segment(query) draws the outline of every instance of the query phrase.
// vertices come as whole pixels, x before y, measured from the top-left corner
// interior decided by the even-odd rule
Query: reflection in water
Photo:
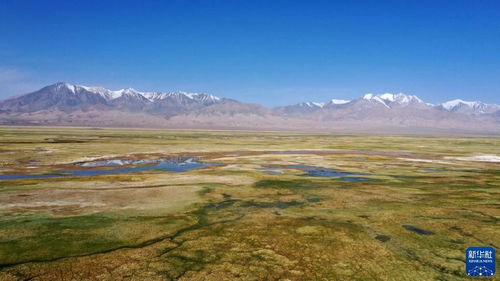
[[[52,178],[54,177],[75,176],[92,176],[141,172],[143,171],[154,170],[176,172],[184,172],[200,168],[217,165],[222,165],[219,163],[206,163],[198,162],[197,158],[188,157],[183,157],[179,158],[167,158],[152,160],[111,160],[87,162],[78,164],[81,167],[118,167],[120,168],[104,169],[96,169],[60,170],[52,174],[14,174],[0,175],[0,180],[23,179]],[[140,166],[123,167],[119,167],[126,165],[138,165]]]
[[[361,177],[354,177],[361,175],[368,175],[364,173],[359,173],[343,172],[321,167],[310,166],[306,165],[288,165],[287,168],[299,169],[308,172],[301,176],[314,177],[336,177],[340,180],[353,182],[358,181],[370,180],[369,178]]]

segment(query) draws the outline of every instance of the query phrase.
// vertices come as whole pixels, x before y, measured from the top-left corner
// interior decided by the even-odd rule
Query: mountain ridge
[[[401,93],[367,94],[352,100],[331,99],[325,102],[305,102],[297,104],[271,108],[256,104],[247,103],[206,93],[190,93],[181,91],[165,92],[142,92],[131,88],[112,90],[101,87],[92,87],[59,82],[30,93],[20,95],[0,101],[0,125],[44,125],[115,126],[127,127],[140,126],[153,127],[220,128],[286,129],[295,130],[347,130],[372,131],[376,128],[405,131],[415,127],[424,132],[438,130],[472,132],[484,132],[498,134],[500,130],[500,106],[476,101],[470,102],[457,99],[438,104],[427,103],[418,97]]]

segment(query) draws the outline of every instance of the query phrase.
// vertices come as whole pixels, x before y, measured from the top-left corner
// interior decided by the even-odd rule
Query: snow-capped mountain
[[[450,112],[454,112],[477,115],[482,114],[490,114],[500,110],[500,105],[494,104],[488,104],[478,101],[466,101],[459,99],[455,99],[436,105],[437,109],[445,110]]]
[[[168,116],[196,108],[224,102],[225,100],[210,94],[201,93],[173,92],[166,93],[156,92],[141,92],[131,88],[116,90],[110,90],[100,87],[92,87],[76,85],[60,82],[43,88],[35,92],[0,102],[0,109],[4,111],[17,112],[34,112],[42,110],[59,110],[63,111],[86,110],[91,108],[127,110],[163,113]]]
[[[321,108],[325,105],[325,103],[319,102],[307,102],[305,103],[301,103],[305,106],[311,107],[316,108],[314,107]]]
[[[395,107],[418,106],[427,106],[418,96],[402,94],[403,93],[395,94],[388,93],[375,95],[375,94],[368,93],[360,98],[354,100],[332,99],[330,101],[322,103],[314,102],[305,102],[290,106],[283,107],[284,111],[290,115],[294,115],[314,112],[321,109],[328,110],[335,110],[352,107],[358,108],[379,107],[383,107],[389,109]]]
[[[402,128],[412,128],[410,132],[417,130],[431,132],[438,130],[456,130],[463,132],[500,133],[500,105],[455,100],[436,105],[426,103],[414,95],[385,93],[381,94],[366,94],[354,100],[331,99],[325,102],[306,102],[269,109],[257,104],[249,104],[204,93],[172,92],[142,92],[129,88],[118,90],[111,90],[100,87],[92,87],[61,83],[57,83],[45,87],[35,92],[0,101],[0,124],[62,125],[144,127],[205,128],[237,128],[322,130],[345,128],[359,131],[392,128],[398,131]]]
[[[322,109],[325,105],[325,103],[319,102],[303,102],[297,104],[280,107],[275,108],[275,111],[279,113],[279,114],[290,115],[298,115],[311,113],[317,110],[318,110]]]
[[[350,102],[350,100],[336,99],[332,99],[326,104],[336,105],[345,104]]]
[[[116,90],[110,90],[100,87],[91,87],[71,84],[63,82],[60,82],[47,87],[49,87],[58,91],[68,91],[73,94],[77,94],[86,91],[92,93],[98,94],[109,101],[125,96],[132,97],[143,97],[152,102],[160,100],[164,100],[169,98],[181,100],[184,99],[197,101],[205,103],[216,103],[222,99],[218,97],[210,94],[200,93],[191,93],[180,91],[164,93],[160,92],[141,92],[131,88]]]
[[[292,116],[313,114],[322,114],[326,112],[345,110],[349,110],[350,114],[355,114],[357,111],[361,115],[371,114],[376,116],[381,114],[381,110],[386,110],[393,111],[399,108],[414,109],[419,109],[424,110],[431,109],[468,115],[478,115],[493,114],[500,115],[500,106],[495,104],[488,104],[476,101],[470,102],[457,99],[436,105],[425,102],[417,96],[400,93],[397,94],[389,93],[378,94],[368,93],[358,98],[353,100],[333,99],[326,102],[305,102],[293,105],[279,107],[275,109],[279,113]],[[377,112],[371,112],[371,110],[377,110]]]
[[[141,94],[152,102],[161,100],[172,99],[182,100],[187,101],[187,100],[196,101],[208,104],[209,103],[215,103],[220,102],[221,98],[210,94],[200,93],[191,93],[180,91],[165,93],[157,92],[145,92]]]
[[[383,105],[388,108],[391,108],[395,106],[402,106],[417,105],[423,104],[423,101],[415,95],[408,95],[401,93],[396,94],[388,93],[380,94],[376,95],[371,93],[366,93],[361,99],[372,103],[379,104]]]
[[[350,102],[350,100],[336,99],[332,99],[326,102],[304,102],[293,105],[286,106],[282,107],[279,107],[275,109],[279,112],[286,115],[298,115],[307,114],[325,109],[333,108],[342,105],[346,104]]]

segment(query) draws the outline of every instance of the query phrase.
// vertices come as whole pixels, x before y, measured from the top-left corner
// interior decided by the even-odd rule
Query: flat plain
[[[493,137],[438,137],[306,134],[282,132],[196,131],[2,127],[0,131],[0,280],[325,280],[469,280],[465,273],[465,249],[470,246],[491,246],[500,249],[500,139]]]

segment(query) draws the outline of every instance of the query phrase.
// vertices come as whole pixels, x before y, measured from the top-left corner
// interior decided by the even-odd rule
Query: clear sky
[[[289,0],[201,1],[188,0],[172,1],[154,1],[0,0],[0,98],[31,91],[59,81],[117,89],[129,87],[144,91],[163,91],[180,90],[211,93],[225,97],[272,106],[308,101],[325,101],[332,98],[351,99],[366,93],[402,92],[416,95],[429,102],[440,102],[454,98],[500,103],[500,0],[402,1],[293,1]]]

